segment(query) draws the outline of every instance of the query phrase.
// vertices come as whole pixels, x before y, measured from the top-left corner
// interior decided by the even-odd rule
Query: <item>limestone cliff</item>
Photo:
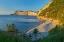
[[[38,14],[39,14],[45,9],[49,7],[49,5],[54,1],[50,1],[49,3],[45,5],[42,9],[39,10]]]
[[[63,19],[64,21],[64,0],[50,0],[52,1],[45,6],[45,7],[40,10],[39,9],[38,16],[36,16],[40,19],[43,19],[43,17],[48,19],[46,20],[50,19],[51,21],[54,20],[58,20],[60,24],[61,23],[64,23]]]
[[[14,14],[19,15],[24,15],[33,16],[37,16],[37,13],[29,10],[30,11],[15,11]]]

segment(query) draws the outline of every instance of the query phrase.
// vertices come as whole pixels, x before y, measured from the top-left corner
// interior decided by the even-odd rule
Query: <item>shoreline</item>
[[[19,16],[35,16],[37,15],[17,15]],[[16,15],[18,14],[9,14],[12,15]]]
[[[29,29],[30,30],[27,30],[25,34],[28,36],[33,33],[33,31],[35,28],[39,30],[37,31],[39,31],[41,35],[37,34],[37,39],[39,39],[45,37],[48,35],[48,31],[53,28],[58,24],[59,24],[59,21],[57,20],[53,20],[48,18],[38,17],[37,16],[38,20],[40,20],[42,22],[41,20],[46,20],[46,21],[34,27]],[[35,40],[33,36],[31,40]],[[42,36],[43,34],[43,37]]]

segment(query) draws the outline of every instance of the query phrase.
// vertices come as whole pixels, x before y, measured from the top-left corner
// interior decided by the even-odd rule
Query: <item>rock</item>
[[[33,16],[37,16],[37,13],[29,10],[30,11],[22,11],[18,10],[20,11],[16,11],[12,14],[23,15]]]

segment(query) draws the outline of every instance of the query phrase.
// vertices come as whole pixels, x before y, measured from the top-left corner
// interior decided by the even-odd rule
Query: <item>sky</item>
[[[50,0],[0,0],[0,14],[11,14],[15,11],[18,10],[27,11],[28,10],[37,11],[44,7],[46,4],[50,2]]]

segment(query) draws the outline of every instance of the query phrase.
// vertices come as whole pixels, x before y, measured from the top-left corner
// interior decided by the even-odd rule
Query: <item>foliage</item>
[[[21,36],[23,35],[19,36],[16,36],[6,32],[7,31],[0,31],[0,42],[32,42],[30,40],[25,37]]]
[[[47,8],[43,10],[42,11],[39,15],[44,16],[48,17],[46,18],[51,18],[60,20],[60,22],[64,23],[63,19],[64,21],[64,0],[51,0],[53,1],[48,8]]]
[[[53,1],[48,8],[47,8],[43,10],[42,11],[39,15],[42,16],[49,18],[51,18],[56,19],[60,21],[60,23],[64,23],[63,19],[64,21],[64,0],[51,0]],[[55,25],[57,26],[49,31],[49,35],[46,37],[41,39],[40,42],[64,42],[64,24],[60,25]]]
[[[34,29],[34,30],[33,34],[37,34],[38,33],[38,29]]]
[[[10,24],[12,25],[8,24],[7,24],[6,28],[7,26],[7,31],[10,32],[18,32],[17,28],[16,28],[14,23]]]
[[[46,37],[40,40],[40,42],[64,42],[64,25],[57,25],[57,26],[49,31],[49,35]]]
[[[33,33],[35,36],[36,41],[37,39],[37,37],[36,37],[39,31],[37,31],[39,30],[35,28]]]

